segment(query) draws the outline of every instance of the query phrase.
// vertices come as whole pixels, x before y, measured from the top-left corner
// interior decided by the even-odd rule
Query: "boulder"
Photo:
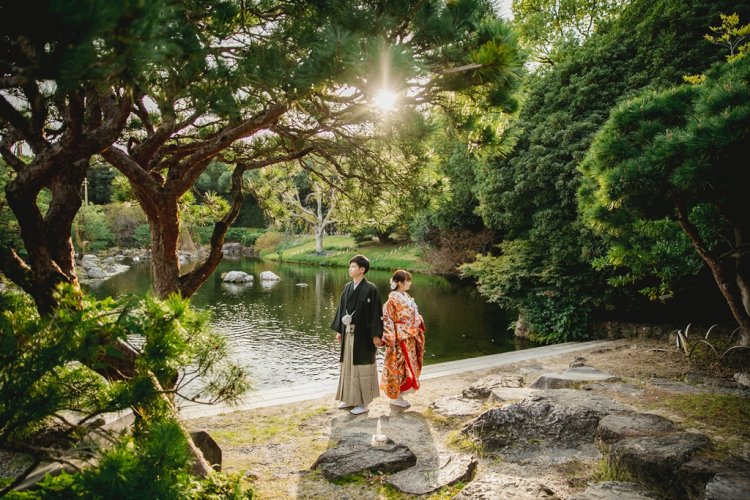
[[[221,449],[211,436],[205,431],[191,431],[190,435],[195,445],[199,448],[207,462],[217,471],[221,471],[222,465],[222,453]]]
[[[626,438],[661,435],[674,432],[677,429],[672,421],[660,416],[652,414],[632,413],[625,414],[612,414],[604,416],[600,421],[596,431],[596,435],[599,440],[608,445]]]
[[[311,469],[320,469],[324,477],[331,480],[366,471],[377,472],[397,472],[416,465],[416,457],[407,446],[396,443],[388,437],[382,446],[373,446],[371,434],[358,433],[344,436],[340,439],[336,446],[327,450],[317,458]]]
[[[690,498],[701,498],[705,496],[705,490],[706,486],[717,474],[736,473],[750,475],[750,461],[736,457],[732,457],[721,461],[701,456],[692,459],[681,466],[678,472],[678,478]]]
[[[520,388],[524,386],[524,382],[523,377],[518,376],[500,375],[490,375],[479,380],[473,384],[468,388],[463,390],[462,394],[464,398],[477,399],[484,399],[489,396],[493,389],[505,387],[510,388]]]
[[[620,441],[612,445],[609,454],[611,460],[640,480],[653,486],[666,495],[678,498],[685,498],[687,493],[678,476],[681,466],[690,460],[695,453],[711,447],[711,440],[706,435],[691,433],[679,433],[663,436],[631,438]]]
[[[588,366],[580,366],[567,369],[561,372],[557,372],[545,373],[535,380],[529,387],[539,389],[553,389],[572,388],[587,382],[614,381],[620,381],[620,379],[610,374]]]
[[[264,271],[260,273],[260,280],[263,281],[280,281],[280,277],[274,273],[270,271]]]
[[[107,274],[103,271],[97,267],[89,267],[91,268],[86,268],[86,274],[89,279],[103,279],[107,278]]]
[[[230,271],[221,275],[222,281],[226,282],[235,283],[249,283],[253,282],[254,278],[253,276],[244,272],[240,271]]]
[[[705,500],[719,500],[748,498],[750,491],[750,475],[739,473],[722,473],[717,475],[706,485],[705,492]]]
[[[471,480],[476,469],[478,461],[473,456],[466,454],[443,454],[431,460],[420,462],[415,466],[396,473],[391,476],[385,481],[404,493],[416,495],[424,495],[435,491],[445,486],[461,481],[467,482]]]
[[[105,274],[109,277],[122,273],[131,268],[126,265],[117,263],[113,263],[104,269]]]
[[[222,247],[222,253],[225,255],[238,256],[242,254],[243,245],[239,243],[235,242],[231,242],[229,243],[225,243]]]
[[[444,417],[451,418],[455,418],[473,416],[477,414],[481,411],[482,406],[482,402],[472,399],[466,399],[456,396],[447,396],[433,402],[429,406],[432,411]]]
[[[536,390],[527,388],[515,388],[499,387],[493,389],[489,396],[488,401],[492,403],[497,403],[517,401],[521,400],[537,391]]]
[[[750,389],[750,374],[743,372],[739,372],[734,374],[733,378],[736,381],[740,388],[745,389]]]
[[[497,450],[510,446],[537,443],[541,440],[546,444],[574,448],[584,443],[592,443],[600,420],[608,414],[626,412],[627,408],[622,405],[604,397],[575,390],[557,390],[541,392],[528,397],[519,402],[488,410],[464,427],[462,432],[481,441],[487,450]]]
[[[490,473],[479,479],[474,481],[455,496],[453,500],[489,500],[502,499],[525,500],[539,499],[554,500],[560,499],[553,491],[541,482],[536,480],[495,473]]]
[[[568,500],[643,500],[658,499],[662,497],[637,483],[627,482],[607,481],[588,486],[585,491],[568,497]]]

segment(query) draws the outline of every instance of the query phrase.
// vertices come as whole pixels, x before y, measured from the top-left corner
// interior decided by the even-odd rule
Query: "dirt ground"
[[[427,406],[443,396],[456,395],[480,378],[492,373],[521,375],[527,385],[542,373],[564,369],[577,357],[582,357],[585,364],[620,377],[627,384],[649,389],[637,397],[617,394],[612,397],[639,409],[646,409],[655,413],[652,403],[661,393],[647,385],[654,380],[684,380],[690,369],[684,354],[662,340],[625,339],[612,341],[607,347],[516,363],[497,368],[424,381],[419,392],[409,397],[412,407],[405,411],[391,407],[383,397],[373,402],[369,414],[355,416],[337,409],[333,397],[287,405],[247,411],[188,421],[189,428],[207,430],[223,449],[224,472],[239,473],[251,481],[258,498],[265,499],[299,498],[344,499],[411,498],[384,484],[382,475],[367,475],[337,484],[327,481],[310,468],[316,458],[344,433],[360,431],[367,433],[384,433],[396,441],[407,444],[421,461],[446,450],[472,452],[480,457],[478,472],[494,470],[539,477],[562,498],[584,488],[601,458],[594,449],[588,459],[558,460],[557,464],[524,462],[505,463],[496,456],[484,456],[462,437],[459,431],[464,422],[450,421],[434,414]],[[425,498],[450,498],[460,489],[460,485],[446,488]],[[664,409],[665,415],[679,420],[679,416]]]

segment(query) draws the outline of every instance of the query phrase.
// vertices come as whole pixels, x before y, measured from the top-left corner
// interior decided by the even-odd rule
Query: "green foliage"
[[[696,227],[696,244],[722,255],[742,242],[733,240],[750,222],[750,207],[745,187],[737,182],[750,151],[750,58],[744,57],[717,66],[707,73],[704,83],[693,85],[687,84],[661,92],[648,92],[617,107],[597,136],[581,169],[585,180],[580,191],[581,206],[585,219],[610,245],[606,260],[607,264],[629,269],[631,277],[656,275],[663,289],[668,289],[677,278],[698,269],[694,250],[687,245],[687,235],[676,236],[679,211],[684,212],[691,224]],[[654,251],[639,253],[620,249],[651,245]],[[644,232],[644,228],[659,228],[668,234]]]
[[[504,242],[499,245],[500,254],[478,256],[476,261],[461,267],[466,276],[476,277],[480,294],[508,309],[517,309],[531,326],[534,340],[547,343],[553,343],[588,338],[591,319],[590,311],[597,305],[596,299],[586,294],[585,272],[580,276],[565,274],[561,269],[547,268],[534,263],[543,262],[547,248],[533,246],[529,241],[517,239]]]
[[[109,225],[104,211],[101,206],[95,205],[81,206],[76,216],[73,227],[73,238],[79,252],[96,251],[100,251],[108,248],[112,246],[115,240]]]
[[[16,218],[7,203],[5,195],[5,188],[11,177],[11,170],[4,160],[0,159],[0,249],[9,248],[14,248],[19,249],[23,248],[23,244],[19,234],[20,229]]]
[[[705,39],[712,43],[725,46],[729,49],[728,62],[736,60],[750,53],[750,41],[745,41],[750,38],[750,23],[739,27],[739,17],[736,12],[729,15],[721,14],[720,16],[722,23],[720,26],[712,26],[709,28],[715,35],[706,34]]]
[[[540,61],[548,63],[556,62],[565,57],[566,50],[579,44],[591,35],[606,21],[616,16],[619,12],[630,0],[606,0],[602,1],[580,0],[513,0],[512,5],[515,25],[524,44],[532,50]]]
[[[207,402],[234,401],[247,387],[244,370],[229,361],[224,338],[206,329],[207,316],[191,309],[187,301],[174,295],[162,302],[149,296],[141,300],[127,299],[98,301],[78,294],[69,286],[60,285],[56,299],[59,305],[50,317],[40,317],[28,296],[14,293],[0,293],[0,445],[49,459],[47,450],[75,442],[90,431],[86,423],[101,413],[134,408],[141,418],[135,438],[137,451],[134,455],[129,444],[123,443],[112,451],[109,461],[104,461],[89,483],[83,482],[85,488],[109,488],[109,492],[118,491],[113,481],[139,481],[139,477],[127,477],[130,473],[142,475],[135,467],[137,462],[152,470],[152,475],[143,475],[143,479],[159,487],[160,481],[179,483],[182,479],[156,466],[161,461],[186,470],[186,459],[180,443],[185,439],[177,431],[172,408],[166,404],[153,375],[164,380],[174,380],[172,375],[179,374],[174,390],[179,394]],[[118,342],[127,342],[134,346],[138,354],[133,377],[107,383],[95,371],[107,368],[106,356],[117,356],[119,352],[111,347]],[[37,437],[52,421],[62,428],[62,439],[42,447],[35,446]],[[67,450],[68,455],[89,457],[91,452],[85,447]],[[75,421],[61,416],[74,411]],[[187,384],[196,376],[200,377],[199,383]]]
[[[255,248],[258,253],[262,255],[265,253],[276,251],[285,239],[285,235],[282,233],[274,231],[267,231],[256,239]]]
[[[628,304],[624,296],[613,291],[607,281],[612,276],[609,269],[594,270],[590,263],[607,252],[607,247],[579,216],[577,193],[582,179],[578,169],[596,134],[617,102],[649,88],[662,88],[681,82],[683,74],[701,72],[712,63],[723,58],[720,50],[703,39],[706,28],[718,19],[720,11],[738,7],[729,1],[634,0],[611,22],[606,24],[578,47],[569,49],[567,57],[552,67],[529,75],[527,95],[516,124],[517,144],[512,154],[482,163],[478,177],[482,179],[475,190],[479,201],[478,212],[488,226],[500,232],[507,241],[519,240],[521,244],[504,249],[503,253],[511,249],[517,266],[500,265],[507,273],[504,277],[492,270],[492,259],[476,268],[475,276],[484,283],[483,288],[493,300],[500,297],[519,311],[552,309],[543,314],[530,314],[531,329],[549,335],[551,324],[539,325],[531,317],[553,318],[556,310],[572,319],[562,322],[573,328],[568,332],[553,332],[571,338],[583,338],[587,333],[582,327],[604,308]]]
[[[146,217],[139,205],[128,202],[121,203],[113,203],[101,206],[106,217],[107,224],[111,229],[115,245],[122,248],[144,247],[150,243],[150,235],[146,221]],[[146,240],[139,239],[142,235],[136,236],[136,232],[139,227],[145,225],[147,230],[145,234]]]
[[[265,229],[248,227],[229,227],[225,236],[225,242],[237,242],[245,246],[251,247],[255,244],[259,237],[265,233]],[[213,231],[213,227],[198,227],[197,232],[200,237],[200,242],[204,244],[209,242]]]
[[[100,205],[109,204],[112,200],[113,190],[112,183],[117,171],[110,166],[100,163],[92,163],[87,172],[86,178],[88,183],[88,198],[90,203]]]
[[[103,453],[98,465],[76,474],[63,473],[55,477],[47,476],[39,485],[40,489],[14,496],[19,499],[93,498],[106,499],[115,496],[124,500],[148,498],[159,499],[252,499],[252,490],[244,491],[238,477],[231,477],[220,474],[214,474],[203,480],[197,480],[189,474],[190,458],[187,452],[186,438],[175,421],[157,420],[140,430],[137,436],[124,438]]]
[[[135,228],[133,234],[133,238],[135,245],[139,248],[149,248],[151,244],[151,232],[149,224],[141,224]]]
[[[118,173],[113,179],[111,185],[112,192],[111,196],[111,200],[115,202],[134,202],[136,199],[131,186],[129,182],[125,176]]]

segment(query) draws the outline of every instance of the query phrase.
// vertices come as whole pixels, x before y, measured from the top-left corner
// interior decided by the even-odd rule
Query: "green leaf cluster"
[[[607,246],[580,217],[577,194],[582,179],[578,169],[594,138],[616,104],[649,88],[663,88],[681,82],[683,74],[700,72],[725,56],[719,48],[708,43],[702,36],[724,10],[737,8],[735,2],[699,0],[688,1],[666,0],[653,1],[635,0],[622,10],[616,20],[606,24],[578,47],[571,48],[566,58],[554,66],[534,72],[527,80],[528,90],[516,124],[517,142],[512,154],[482,163],[476,194],[479,200],[478,212],[489,227],[498,230],[506,241],[518,241],[519,245],[503,246],[472,271],[484,293],[491,299],[513,305],[522,312],[537,333],[583,338],[588,333],[583,327],[604,310],[622,306],[630,299],[614,292],[607,280],[613,276],[605,269],[595,269],[590,265],[607,252]],[[558,331],[549,318],[556,318],[555,309],[567,315],[572,306],[582,320],[567,322],[575,328],[569,333]],[[642,172],[644,176],[630,176],[631,181],[656,194],[660,188]],[[503,257],[509,251],[522,253],[513,267],[501,265]],[[507,271],[494,272],[492,261]],[[656,206],[663,206],[663,200],[652,198]]]
[[[608,265],[625,268],[632,279],[657,276],[661,291],[667,291],[683,273],[697,270],[697,257],[686,236],[676,223],[678,207],[688,213],[688,219],[696,228],[702,245],[708,250],[723,253],[734,250],[735,238],[750,222],[750,206],[744,185],[736,181],[743,176],[743,165],[750,152],[750,58],[742,57],[713,67],[701,84],[687,84],[661,92],[649,92],[619,105],[599,132],[581,169],[584,181],[579,192],[581,207],[585,221],[607,241],[609,248],[604,262]],[[638,252],[642,246],[651,246],[650,251]],[[644,232],[650,228],[661,232]]]
[[[106,454],[99,471],[90,473],[105,482],[86,488],[108,488],[112,493],[130,482],[143,481],[164,484],[182,481],[157,467],[159,460],[187,473],[187,460],[184,450],[184,438],[175,421],[174,409],[164,398],[164,384],[173,383],[172,392],[203,401],[234,401],[247,387],[245,371],[229,360],[224,338],[207,329],[207,316],[190,308],[188,301],[173,295],[162,302],[152,297],[96,300],[79,294],[68,285],[59,285],[55,296],[59,305],[51,316],[39,316],[28,296],[12,292],[0,293],[0,446],[48,459],[74,443],[91,431],[90,423],[100,414],[133,408],[139,423],[133,436],[137,452],[125,441]],[[106,372],[121,355],[114,347],[118,342],[130,344],[138,354],[133,375],[108,383],[98,372]],[[39,446],[39,440],[53,423],[58,429],[59,438],[50,445]],[[72,448],[65,453],[89,458],[95,451],[85,448]],[[132,476],[141,466],[153,470],[141,478]],[[107,470],[107,460],[113,460],[118,471]]]
[[[125,437],[103,453],[97,466],[89,468],[77,474],[63,473],[57,476],[47,476],[34,491],[9,494],[10,499],[68,499],[72,498],[105,499],[116,497],[122,499],[141,499],[145,498],[162,499],[249,499],[253,497],[252,491],[244,488],[239,478],[216,473],[203,480],[195,479],[189,472],[190,460],[186,438],[177,424],[169,420],[156,420],[138,432],[137,437]]]

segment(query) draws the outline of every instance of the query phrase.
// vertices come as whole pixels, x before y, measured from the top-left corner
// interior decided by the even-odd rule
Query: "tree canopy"
[[[478,278],[480,288],[487,297],[523,311],[534,330],[553,339],[584,337],[595,314],[614,302],[607,274],[591,268],[591,262],[605,251],[602,241],[584,224],[579,215],[577,193],[581,178],[578,169],[595,136],[616,103],[649,88],[658,89],[681,83],[684,75],[701,72],[725,56],[723,51],[703,38],[709,27],[720,21],[719,14],[736,7],[733,2],[663,0],[658,2],[636,0],[629,4],[614,21],[592,35],[580,47],[572,48],[563,62],[529,76],[527,93],[516,126],[518,142],[511,154],[485,163],[480,167],[484,181],[477,186],[478,210],[487,225],[499,231],[504,240],[496,255],[489,255],[466,271]],[[628,300],[620,294],[618,300],[621,305]]]
[[[596,137],[582,166],[583,182],[579,192],[584,219],[596,232],[603,235],[610,246],[608,257],[610,262],[627,266],[643,258],[655,270],[662,268],[662,260],[649,258],[629,251],[640,238],[638,228],[668,220],[679,226],[698,255],[710,269],[735,319],[742,329],[745,345],[750,341],[750,236],[750,200],[740,179],[750,152],[750,58],[745,57],[717,66],[708,72],[704,81],[696,85],[686,84],[661,92],[650,91],[617,107]]]

